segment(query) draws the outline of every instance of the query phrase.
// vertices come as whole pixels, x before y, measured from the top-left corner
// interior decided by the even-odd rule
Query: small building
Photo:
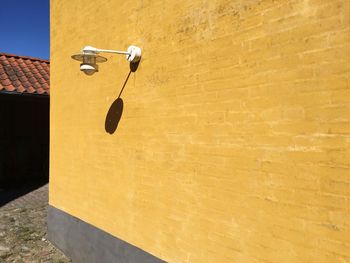
[[[50,91],[49,66],[49,61],[35,58],[3,53],[0,53],[0,188],[25,184],[48,180],[49,158],[49,95]]]

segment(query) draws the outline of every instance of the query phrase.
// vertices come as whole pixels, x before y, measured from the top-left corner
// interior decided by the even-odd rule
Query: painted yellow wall
[[[100,228],[165,260],[174,262],[350,262],[350,7],[349,0],[225,0],[131,1],[51,0],[51,163],[50,204]],[[143,56],[138,70],[131,75],[122,94],[124,109],[117,131],[111,135],[105,132],[105,119],[110,106],[117,97],[129,72],[129,66],[124,57],[107,54],[108,62],[101,64],[99,73],[89,77],[79,72],[79,63],[69,57],[86,45],[109,49],[126,49],[131,43],[143,48]]]

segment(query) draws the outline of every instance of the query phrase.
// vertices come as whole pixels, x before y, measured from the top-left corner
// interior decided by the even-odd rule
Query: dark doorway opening
[[[48,182],[49,172],[49,95],[9,94],[0,93],[0,189],[16,188],[41,185]]]

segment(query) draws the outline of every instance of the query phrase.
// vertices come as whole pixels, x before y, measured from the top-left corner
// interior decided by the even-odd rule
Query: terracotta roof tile
[[[45,92],[45,90],[44,89],[40,87],[40,88],[37,89],[37,93],[40,94],[46,93]]]
[[[36,94],[42,94],[49,95],[49,73],[49,61],[36,58],[15,55],[3,53],[0,52],[0,93],[5,91],[6,92],[29,93]]]
[[[10,84],[10,85],[5,86],[5,89],[8,91],[12,91],[16,90],[14,86]]]
[[[38,81],[41,85],[42,84],[46,83],[46,80],[45,79],[41,77],[42,78],[38,78]]]
[[[0,74],[0,80],[4,80],[8,78],[7,75],[8,74],[2,73],[4,74]]]
[[[12,82],[15,87],[17,87],[21,86],[21,83],[18,79]]]
[[[32,86],[29,87],[25,90],[29,93],[35,93],[36,92],[36,88],[35,90]]]
[[[1,85],[5,87],[11,85],[11,81],[7,78],[5,79],[3,79],[0,81]]]
[[[22,86],[23,84],[24,88],[29,89],[33,86],[28,82],[30,81],[24,81],[23,83],[22,81]]]
[[[25,89],[21,84],[20,86],[18,86],[16,90],[18,91],[16,92],[22,93],[26,90]]]

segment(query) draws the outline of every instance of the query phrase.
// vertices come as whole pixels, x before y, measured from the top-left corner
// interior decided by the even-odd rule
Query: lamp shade
[[[71,58],[81,62],[86,63],[92,64],[106,62],[107,60],[108,59],[102,56],[97,55],[93,53],[80,53],[78,54],[72,55]]]

